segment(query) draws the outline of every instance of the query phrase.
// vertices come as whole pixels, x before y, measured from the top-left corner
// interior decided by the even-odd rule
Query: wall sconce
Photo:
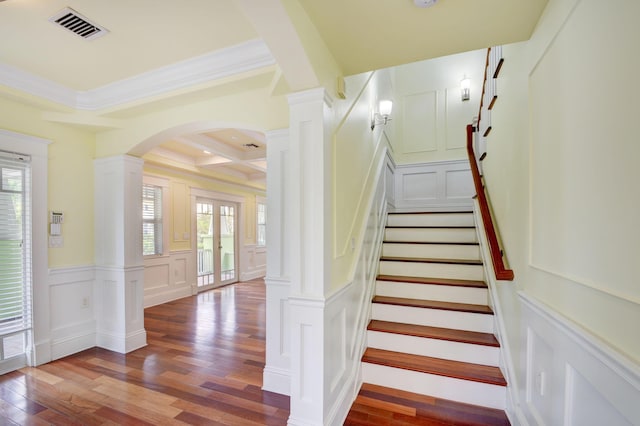
[[[381,100],[379,104],[379,112],[375,113],[371,121],[371,130],[373,131],[376,125],[381,125],[381,124],[385,125],[391,120],[390,116],[392,109],[392,100]]]
[[[466,77],[460,82],[461,92],[461,100],[464,101],[468,101],[470,98],[470,79]]]

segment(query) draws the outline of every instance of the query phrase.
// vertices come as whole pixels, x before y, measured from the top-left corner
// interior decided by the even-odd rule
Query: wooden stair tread
[[[413,212],[389,212],[388,215],[410,215],[431,214],[471,214],[474,212],[472,211],[417,211]]]
[[[483,281],[470,280],[450,279],[439,278],[421,277],[386,275],[377,275],[377,280],[382,281],[399,282],[403,283],[422,284],[444,285],[464,287],[481,288],[487,288],[487,284]]]
[[[384,229],[475,229],[475,226],[463,225],[458,226],[454,225],[396,225],[392,226],[388,225]]]
[[[423,245],[446,245],[467,246],[479,246],[479,242],[453,242],[431,241],[404,241],[384,240],[382,244],[403,244],[410,245],[408,244]]]
[[[403,413],[409,408],[415,413],[411,417],[417,419],[427,419],[427,422],[415,422],[410,424],[438,424],[449,425],[454,424],[460,426],[483,425],[506,426],[510,425],[508,418],[503,410],[462,403],[435,397],[367,383],[363,383],[358,394],[355,404],[360,404],[363,410],[372,409],[374,413],[379,415],[366,424],[389,424],[382,421],[393,418],[393,413]],[[375,423],[378,417],[382,417],[380,423]],[[389,416],[380,416],[380,413],[385,414],[389,413]]]
[[[501,386],[506,386],[507,384],[499,368],[495,367],[417,355],[403,353],[372,348],[367,348],[362,358],[363,362],[431,374],[465,380]]]
[[[413,307],[456,311],[463,312],[493,315],[493,312],[489,306],[472,304],[445,302],[419,299],[401,298],[385,296],[380,296],[376,295],[373,299],[373,303],[388,304],[393,305]]]
[[[406,257],[401,257],[383,256],[379,259],[382,261],[410,262],[421,263],[430,263],[449,264],[472,265],[481,265],[484,263],[480,260],[468,259],[454,259],[428,258]]]
[[[450,341],[495,347],[500,347],[499,343],[493,334],[463,330],[452,329],[428,326],[393,322],[377,320],[371,320],[368,326],[367,330],[427,338]]]

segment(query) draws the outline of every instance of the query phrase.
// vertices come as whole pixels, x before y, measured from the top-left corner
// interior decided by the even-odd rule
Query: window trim
[[[162,205],[161,203],[162,215],[161,225],[162,231],[162,249],[160,253],[146,255],[142,255],[144,259],[149,259],[167,256],[169,252],[169,236],[170,238],[169,228],[167,220],[170,206],[169,199],[169,179],[153,176],[143,175],[143,187],[147,185],[158,187],[161,189]],[[146,222],[143,219],[142,223]]]
[[[267,242],[266,234],[267,230],[267,220],[268,222],[267,213],[267,202],[266,198],[257,196],[256,199],[256,239],[255,237],[256,247],[262,248],[267,246]],[[258,208],[259,204],[264,206],[264,222],[262,225],[259,221]],[[258,239],[258,230],[261,225],[264,226],[264,242],[265,243],[261,244]]]

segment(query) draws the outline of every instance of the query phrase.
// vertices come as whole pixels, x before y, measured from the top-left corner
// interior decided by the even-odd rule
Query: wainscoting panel
[[[386,191],[387,185],[383,177],[388,176],[388,161],[378,172],[381,176],[377,183],[370,207],[362,242],[356,245],[361,248],[358,255],[353,280],[326,300],[325,315],[327,322],[325,356],[325,375],[328,379],[330,397],[325,404],[329,411],[327,424],[342,424],[361,385],[360,362],[365,346],[367,325],[370,318],[371,300],[373,296],[378,267],[379,252],[386,222],[388,200]]]
[[[438,177],[436,171],[432,172],[402,173],[401,191],[402,199],[407,202],[426,202],[436,200],[438,196]]]
[[[79,267],[49,269],[49,275],[51,346],[51,354],[53,360],[96,346],[96,327],[94,301],[94,286],[95,274],[93,266],[83,266]]]
[[[289,280],[265,278],[266,290],[266,322],[267,326],[266,333],[266,360],[263,375],[263,389],[269,391],[286,395],[290,395],[291,367],[291,351],[290,309],[288,300],[290,288]]]
[[[240,254],[240,280],[245,281],[257,278],[264,277],[266,274],[266,256],[267,251],[265,246],[244,245]]]
[[[428,91],[426,92],[408,95],[402,98],[403,136],[403,154],[413,153],[437,151],[438,147],[437,135],[438,121],[438,91]]]
[[[531,296],[521,291],[520,295],[523,311],[523,357],[522,364],[526,370],[520,417],[532,425],[640,425],[640,366]]]
[[[396,166],[395,175],[395,207],[397,211],[428,210],[471,210],[473,205],[471,197],[475,194],[468,160],[457,160],[455,161],[448,161]]]
[[[190,296],[193,292],[196,286],[196,258],[192,251],[188,250],[184,251],[172,252],[167,256],[152,257],[144,259],[144,308],[168,302],[180,298]]]

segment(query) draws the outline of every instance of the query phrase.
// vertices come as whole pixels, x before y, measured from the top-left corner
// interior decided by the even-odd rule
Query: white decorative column
[[[289,299],[291,277],[290,234],[291,209],[289,204],[291,195],[289,172],[290,165],[289,138],[288,129],[266,132],[267,148],[267,228],[266,232],[267,252],[267,267],[265,280],[266,288],[266,363],[263,375],[263,389],[286,395],[290,394],[291,367],[290,354],[290,324]]]
[[[146,332],[144,328],[143,303],[144,269],[142,250],[142,176],[143,160],[133,157],[124,155],[95,160],[95,239],[96,285],[95,291],[97,326],[96,346],[122,353],[127,353],[146,345]]]
[[[325,298],[330,287],[332,211],[331,206],[331,136],[328,127],[331,122],[331,103],[324,89],[313,89],[289,95],[290,117],[289,148],[287,155],[287,181],[289,193],[285,194],[284,207],[290,215],[286,223],[286,233],[290,248],[288,255],[290,263],[289,329],[291,333],[291,365],[290,412],[289,425],[323,425],[327,416],[325,405],[327,384],[325,370]]]

